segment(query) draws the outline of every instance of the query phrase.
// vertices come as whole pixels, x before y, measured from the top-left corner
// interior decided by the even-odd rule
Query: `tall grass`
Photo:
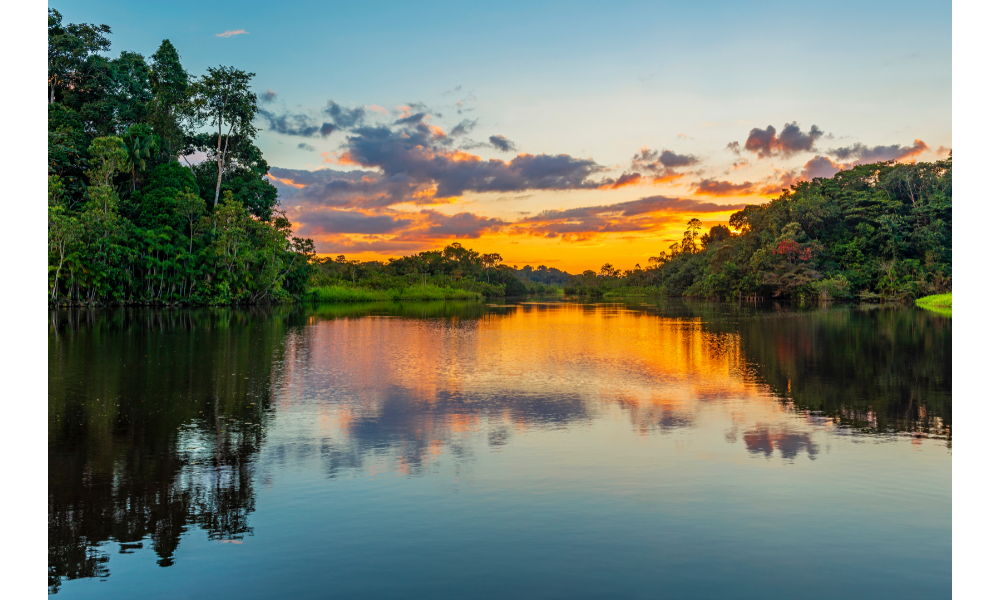
[[[662,294],[662,290],[657,287],[629,286],[622,286],[603,293],[603,297],[607,298],[620,297],[641,296],[645,297],[652,296],[657,296]]]
[[[918,299],[914,302],[920,307],[952,317],[952,293],[927,296]]]
[[[321,287],[311,288],[307,293],[305,299],[322,302],[365,302],[411,300],[469,300],[482,298],[481,294],[473,291],[429,285],[424,286],[414,285],[399,289],[376,290],[365,288],[337,285],[330,285]]]

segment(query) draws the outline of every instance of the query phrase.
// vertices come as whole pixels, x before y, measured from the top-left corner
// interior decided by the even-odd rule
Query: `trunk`
[[[60,263],[56,271],[55,278],[53,284],[52,297],[53,302],[56,298],[56,292],[58,288],[58,284],[59,276],[64,260],[63,256],[61,254]]]
[[[219,130],[217,145],[217,165],[218,169],[217,182],[212,210],[217,205],[220,192],[223,167],[226,155],[228,152],[228,143],[232,133],[233,126],[232,123],[223,148],[222,143],[221,135],[222,119],[222,114],[220,113],[218,122]]]
[[[217,168],[218,172],[217,177],[217,183],[213,202],[212,211],[218,203],[219,195],[221,186],[222,168],[222,164],[223,164],[221,155],[217,157]]]
[[[187,159],[185,155],[180,157],[184,159],[184,161],[187,165],[191,171],[193,177],[195,175],[194,172],[193,167]]]

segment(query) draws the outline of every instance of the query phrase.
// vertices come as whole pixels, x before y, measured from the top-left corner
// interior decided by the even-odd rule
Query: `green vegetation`
[[[50,9],[48,25],[48,299],[53,305],[279,303],[308,297],[331,301],[489,297],[566,293],[602,297],[665,295],[730,299],[773,298],[904,301],[951,291],[951,158],[933,163],[899,164],[888,162],[857,166],[828,178],[799,183],[765,206],[750,205],[704,234],[699,219],[691,219],[683,239],[642,266],[621,272],[609,263],[577,276],[543,266],[518,268],[503,264],[499,254],[481,254],[458,244],[382,262],[316,258],[313,241],[292,236],[291,223],[278,208],[277,190],[266,179],[270,167],[255,144],[257,97],[249,87],[254,74],[220,65],[195,78],[183,69],[177,49],[166,39],[149,59],[127,50],[114,59],[101,55],[111,47],[107,25],[63,24],[60,12]]]
[[[942,294],[926,296],[918,299],[914,302],[920,307],[949,316],[952,316],[952,292],[946,294]]]
[[[334,259],[324,258],[316,260],[310,297],[327,301],[356,301],[410,299],[440,299],[518,296],[545,289],[544,284],[527,282],[517,276],[514,268],[503,264],[500,254],[480,254],[455,242],[440,251],[428,251],[399,258],[390,258],[387,262],[348,260],[343,254]]]
[[[732,299],[769,297],[801,299],[847,299],[907,302],[927,294],[949,292],[951,285],[951,187],[952,159],[932,163],[900,164],[886,162],[857,166],[828,178],[799,183],[776,199],[761,206],[751,205],[733,214],[727,227],[718,224],[702,235],[701,221],[692,218],[682,241],[649,260],[649,266],[621,271],[606,263],[599,272],[590,271],[571,277],[565,288],[567,293],[596,296],[634,295],[640,288],[661,295]]]
[[[257,98],[249,88],[253,75],[230,67],[209,68],[201,77],[192,77],[182,67],[177,49],[166,39],[149,59],[131,51],[114,58],[101,55],[111,48],[108,25],[64,24],[60,12],[50,9],[48,24],[48,243],[49,275],[47,295],[50,303],[76,305],[115,304],[215,304],[276,302],[294,299],[304,294],[312,270],[313,242],[292,236],[291,224],[277,208],[277,191],[265,178],[269,168],[254,140],[258,130],[251,125],[257,113]],[[194,165],[196,155],[206,157]]]
[[[306,295],[306,299],[324,302],[366,302],[412,300],[447,300],[458,299],[465,300],[483,298],[480,293],[472,291],[447,287],[440,287],[432,284],[421,286],[410,286],[399,289],[377,290],[364,288],[335,285],[314,288]]]

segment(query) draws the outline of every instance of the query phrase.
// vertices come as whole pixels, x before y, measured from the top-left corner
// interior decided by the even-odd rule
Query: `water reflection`
[[[238,539],[253,532],[247,517],[254,510],[253,463],[274,413],[271,407],[271,360],[279,355],[292,312],[206,310],[202,311],[136,311],[102,312],[80,311],[52,313],[49,350],[49,587],[55,593],[64,579],[108,576],[108,553],[97,545],[114,539],[124,554],[149,544],[161,566],[170,566],[182,533],[195,524],[212,539]]]
[[[534,431],[581,431],[604,422],[625,421],[635,436],[720,435],[754,459],[817,460],[823,452],[817,433],[898,434],[950,439],[950,321],[915,310],[835,308],[809,310],[672,301],[628,304],[549,302],[491,305],[483,303],[382,303],[245,310],[54,312],[49,329],[49,586],[54,593],[66,579],[109,576],[110,541],[124,554],[152,548],[158,565],[170,567],[182,535],[194,527],[212,540],[235,541],[254,534],[255,484],[281,469],[301,468],[315,458],[330,479],[385,472],[414,478],[429,473],[445,453],[461,464],[484,452],[503,452],[520,437]]]

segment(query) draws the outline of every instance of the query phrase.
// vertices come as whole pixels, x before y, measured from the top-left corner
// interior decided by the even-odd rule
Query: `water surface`
[[[655,303],[412,303],[244,309],[53,311],[49,328],[49,590],[61,597],[213,598],[328,597],[938,598],[951,596],[951,320],[918,309],[861,307],[794,308],[674,301]]]

